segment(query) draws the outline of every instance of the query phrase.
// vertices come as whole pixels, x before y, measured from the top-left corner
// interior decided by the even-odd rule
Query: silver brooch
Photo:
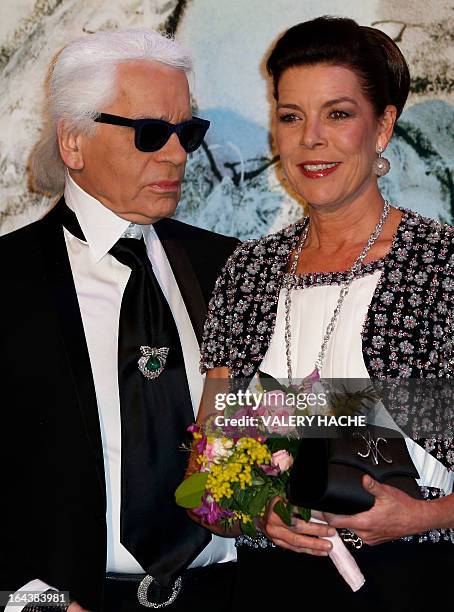
[[[169,351],[169,347],[154,348],[147,346],[141,346],[140,349],[142,356],[138,361],[138,368],[147,379],[156,379],[161,374],[164,369]]]

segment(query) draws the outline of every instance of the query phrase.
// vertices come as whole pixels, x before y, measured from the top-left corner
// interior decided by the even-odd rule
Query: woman
[[[409,90],[409,72],[402,54],[390,38],[376,29],[360,26],[351,20],[323,17],[294,26],[279,39],[267,61],[267,68],[273,82],[276,107],[275,138],[287,182],[308,204],[308,217],[276,234],[242,244],[232,256],[216,285],[205,330],[202,365],[209,379],[251,377],[258,368],[278,378],[305,378],[316,368],[324,378],[399,378],[450,377],[454,374],[452,341],[454,229],[387,204],[381,194],[376,180],[390,168],[382,155],[392,136],[394,124],[403,109]],[[413,457],[424,455],[421,472],[423,484],[439,486],[423,490],[433,501],[415,500],[396,488],[382,485],[365,476],[363,485],[377,498],[371,511],[349,517],[328,516],[330,527],[297,520],[287,528],[271,508],[262,527],[265,536],[256,542],[239,537],[239,606],[257,605],[269,609],[300,593],[301,605],[317,596],[320,606],[346,604],[352,609],[420,610],[448,600],[446,581],[449,565],[454,559],[454,502],[451,467],[454,460],[452,438],[431,437],[415,450]],[[321,537],[331,534],[334,527],[352,529],[365,545],[353,553],[367,581],[357,593],[351,593],[326,556],[331,544]],[[212,410],[206,398],[199,419]]]

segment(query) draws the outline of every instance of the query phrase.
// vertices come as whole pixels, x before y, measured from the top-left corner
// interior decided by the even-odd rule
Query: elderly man
[[[6,610],[50,610],[128,612],[163,606],[187,612],[215,603],[217,611],[227,609],[235,556],[231,539],[212,537],[174,503],[174,490],[184,476],[187,455],[182,448],[200,398],[203,382],[198,370],[200,339],[208,300],[217,275],[238,241],[167,219],[176,211],[188,153],[199,147],[210,123],[192,116],[186,73],[191,61],[176,43],[152,31],[122,30],[91,35],[71,43],[60,52],[50,67],[47,104],[51,119],[33,158],[34,181],[43,189],[65,194],[43,219],[0,239],[0,261],[3,292],[0,308],[0,351],[2,455],[2,506],[6,515],[1,523],[0,590],[11,594]],[[72,603],[62,602],[66,591]]]

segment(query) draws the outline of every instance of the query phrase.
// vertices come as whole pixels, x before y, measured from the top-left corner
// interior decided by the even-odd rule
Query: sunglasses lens
[[[201,144],[203,140],[207,130],[207,126],[194,122],[188,122],[181,131],[180,136],[180,140],[181,144],[187,153],[195,151]]]
[[[142,126],[137,143],[140,150],[148,152],[156,151],[164,146],[169,137],[169,128],[164,123],[150,123]]]
[[[210,123],[199,120],[191,120],[177,126],[171,124],[160,120],[148,120],[141,123],[136,133],[136,145],[139,150],[146,152],[151,152],[156,151],[165,146],[171,134],[175,131],[177,132],[181,145],[187,153],[195,151],[201,144]]]

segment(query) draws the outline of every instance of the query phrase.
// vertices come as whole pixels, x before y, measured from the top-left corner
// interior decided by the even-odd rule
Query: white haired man
[[[6,611],[65,610],[72,612],[133,612],[152,606],[188,612],[215,598],[217,610],[227,610],[235,563],[232,539],[213,537],[174,503],[174,490],[184,476],[187,456],[181,449],[198,406],[203,382],[198,369],[200,340],[209,297],[221,268],[238,241],[169,219],[178,204],[187,155],[201,144],[210,123],[192,116],[186,72],[192,67],[188,55],[171,39],[143,30],[120,30],[89,35],[66,46],[51,65],[48,81],[48,124],[31,162],[36,185],[49,192],[65,194],[43,219],[0,239],[0,268],[5,288],[0,307],[0,371],[3,405],[0,424],[7,440],[3,443],[2,504],[6,515],[0,525],[0,591],[11,593]],[[67,591],[70,603],[62,601]]]

